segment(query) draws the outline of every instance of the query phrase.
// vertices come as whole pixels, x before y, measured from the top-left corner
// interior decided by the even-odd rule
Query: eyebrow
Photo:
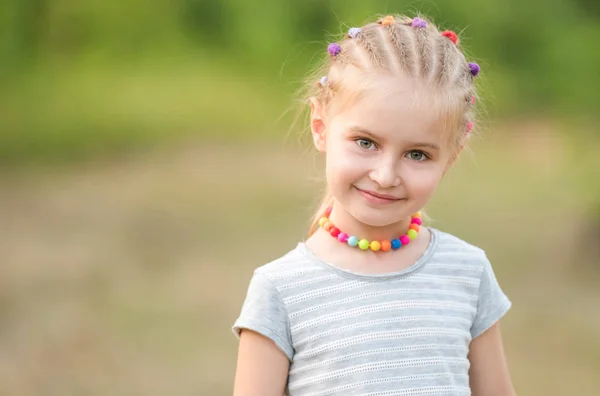
[[[380,137],[368,130],[359,126],[354,126],[350,127],[351,131],[363,134],[377,140],[377,139],[381,140],[382,138]],[[436,143],[422,142],[418,142],[414,143],[409,143],[410,146],[414,147],[429,148],[433,150],[438,150],[440,149],[439,145],[435,144]]]

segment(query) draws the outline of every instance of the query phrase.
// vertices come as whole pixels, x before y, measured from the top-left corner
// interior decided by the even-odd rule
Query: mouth
[[[361,189],[355,186],[354,186],[361,195],[365,198],[371,202],[384,204],[387,203],[394,203],[402,199],[400,198],[386,194],[382,194],[371,191]]]

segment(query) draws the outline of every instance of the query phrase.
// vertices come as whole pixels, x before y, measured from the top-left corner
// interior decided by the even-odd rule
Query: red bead
[[[422,222],[421,218],[416,217],[412,219],[411,224],[422,225]]]
[[[333,227],[332,229],[331,227],[330,234],[334,237],[338,237],[339,233],[340,235],[341,230],[335,227]]]

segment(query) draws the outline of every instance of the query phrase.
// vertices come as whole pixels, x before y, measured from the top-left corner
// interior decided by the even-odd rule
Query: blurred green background
[[[304,236],[322,188],[322,159],[314,156],[302,128],[289,129],[299,102],[295,94],[308,70],[325,54],[325,46],[343,32],[385,13],[425,13],[442,27],[462,32],[461,46],[482,66],[479,106],[486,109],[480,136],[442,184],[428,210],[434,225],[486,249],[502,286],[515,305],[503,323],[508,360],[518,395],[599,395],[600,391],[600,142],[597,90],[600,85],[600,2],[581,0],[329,1],[153,0],[3,0],[0,9],[0,395],[231,395],[237,342],[229,330],[241,306],[252,270],[290,249]]]

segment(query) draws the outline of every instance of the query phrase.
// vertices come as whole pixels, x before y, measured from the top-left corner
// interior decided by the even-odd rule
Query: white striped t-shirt
[[[511,304],[499,285],[484,251],[449,234],[430,228],[432,239],[422,257],[410,267],[400,272],[372,275],[360,274],[338,268],[319,259],[302,243],[283,256],[255,270],[240,315],[232,328],[237,336],[242,328],[253,330],[271,339],[290,359],[290,367],[286,394],[292,396],[357,395],[379,396],[470,395],[468,372],[469,368],[468,352],[471,340],[485,331],[507,312]]]

